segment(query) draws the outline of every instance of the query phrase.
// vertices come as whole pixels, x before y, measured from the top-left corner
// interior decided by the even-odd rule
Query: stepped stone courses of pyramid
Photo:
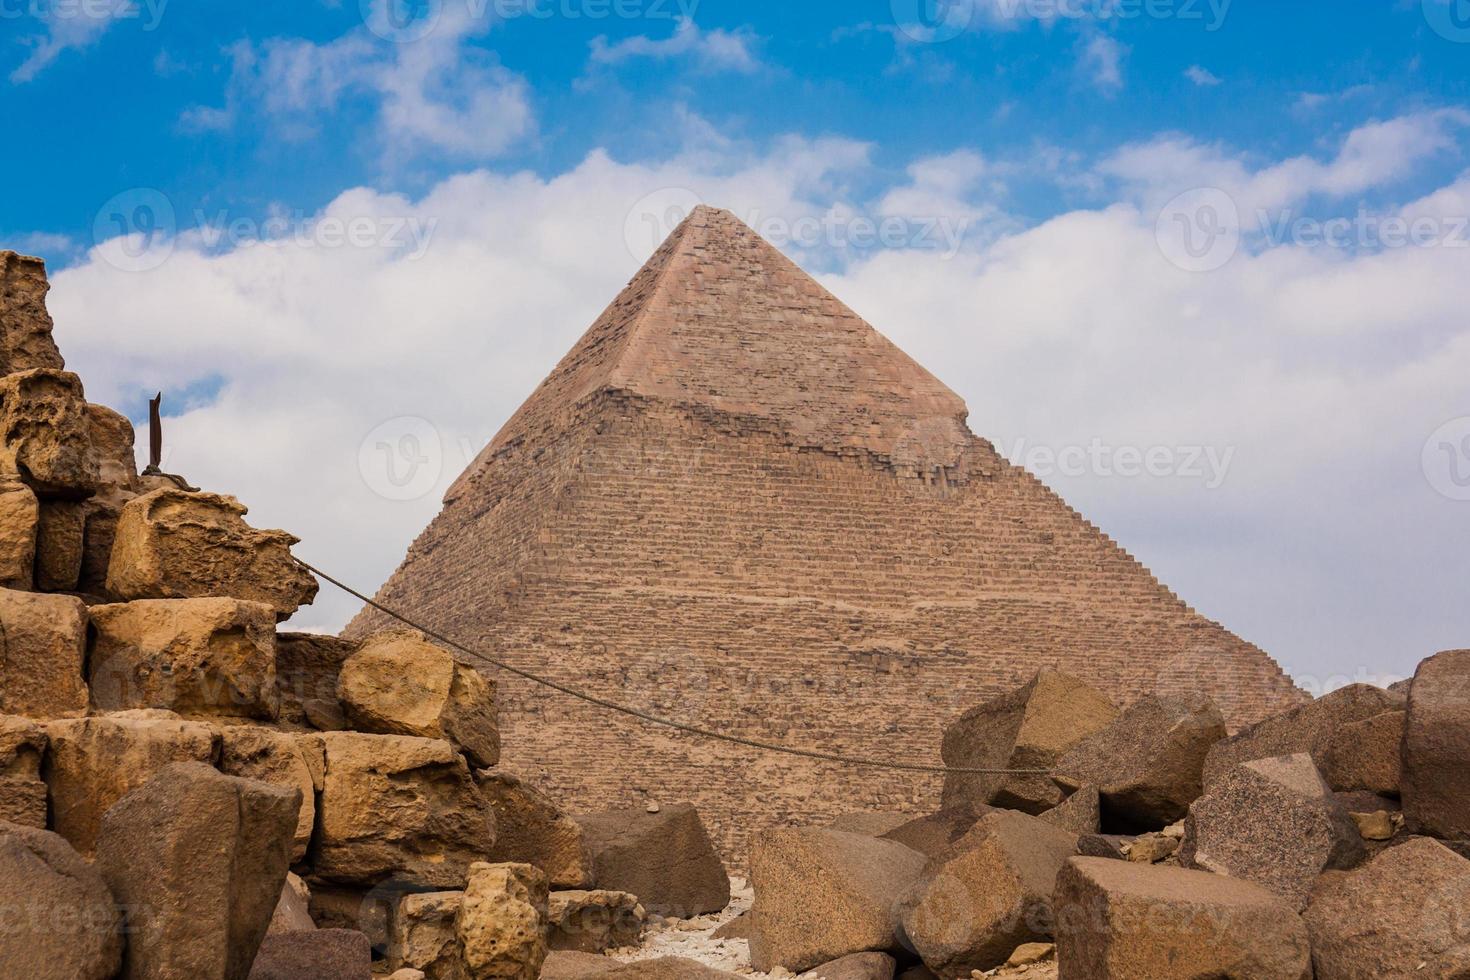
[[[1192,611],[1112,541],[966,427],[964,402],[733,216],[701,207],[674,233],[447,493],[444,509],[418,539],[377,598],[466,642],[577,687],[722,731],[836,752],[935,763],[942,727],[971,706],[1046,667],[1064,668],[1126,705],[1145,693],[1208,692],[1236,727],[1305,699],[1266,654]],[[648,799],[697,802],[727,854],[743,858],[750,829],[861,809],[905,810],[937,803],[938,777],[876,770],[837,780],[825,764],[686,737],[600,710],[511,677],[500,677],[507,766],[531,775],[572,809],[599,809]],[[354,637],[391,623],[365,609],[346,630]]]

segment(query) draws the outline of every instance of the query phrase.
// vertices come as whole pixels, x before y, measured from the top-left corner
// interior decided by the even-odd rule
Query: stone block
[[[111,893],[100,875],[57,834],[0,820],[0,882],[4,883],[5,928],[0,929],[0,959],[5,977],[23,980],[112,980],[120,968],[123,946],[120,918]]]
[[[99,486],[99,461],[92,441],[81,380],[73,373],[51,369],[37,369],[0,376],[0,471],[9,480],[19,480],[32,488],[39,498],[81,500],[92,495]]]
[[[456,920],[456,930],[462,950],[467,974],[470,979],[507,978],[511,980],[537,980],[548,951],[546,942],[548,893],[545,875],[531,865],[513,863],[495,864],[480,862],[470,866],[467,884]]]
[[[78,589],[83,561],[83,545],[88,503],[84,501],[48,500],[40,503],[36,542],[35,586],[38,590],[49,592],[72,591]]]
[[[464,896],[462,891],[406,894],[401,898],[392,916],[386,958],[388,969],[418,969],[429,980],[467,980],[462,946],[455,926]]]
[[[87,711],[88,691],[82,675],[86,643],[87,609],[82,601],[71,596],[38,594],[0,589],[0,714],[23,715],[39,718],[63,718],[81,716]]]
[[[297,725],[309,725],[307,705],[329,706],[340,715],[338,700],[338,678],[342,664],[360,647],[357,642],[323,634],[282,632],[276,635],[276,675],[280,698],[280,721]],[[342,723],[327,730],[337,730],[345,726],[345,715]]]
[[[599,953],[615,948],[640,945],[647,917],[636,896],[624,892],[600,890],[551,891],[548,902],[549,949]]]
[[[638,808],[574,816],[583,829],[585,843],[591,855],[594,883],[597,888],[628,892],[637,896],[648,911],[662,915],[688,917],[722,910],[730,901],[729,878],[694,806],[679,803],[662,807],[657,814]]]
[[[371,947],[366,936],[356,931],[327,929],[310,932],[279,933],[267,936],[262,942],[249,975],[249,980],[373,980]]]
[[[1409,832],[1453,840],[1470,840],[1470,650],[1445,651],[1422,662],[1415,675],[1408,701],[1402,751],[1402,794],[1405,822]]]
[[[0,483],[0,588],[27,591],[33,589],[35,582],[36,548],[40,515],[39,503],[33,491],[21,482]]]
[[[516,862],[533,864],[545,873],[552,888],[577,889],[589,887],[593,882],[592,858],[581,824],[564,814],[548,796],[515,775],[501,769],[478,771],[476,779],[482,793],[495,814],[497,829],[496,841],[488,856],[491,862]]]
[[[1401,760],[1406,711],[1387,711],[1364,720],[1343,725],[1339,730],[1328,735],[1317,755],[1322,776],[1333,789],[1340,792],[1363,791],[1397,796],[1400,792]]]
[[[40,774],[41,765],[48,742],[44,730],[31,719],[14,716],[0,716],[0,821],[46,830],[48,815],[47,787]]]
[[[0,252],[0,375],[40,368],[61,369],[65,363],[52,337],[53,323],[46,309],[46,297],[50,288],[43,260],[6,250]]]
[[[316,815],[316,795],[321,790],[324,778],[324,751],[320,737],[315,735],[286,733],[267,728],[250,726],[233,726],[222,729],[219,769],[226,774],[265,782],[285,788],[298,790],[303,797],[293,841],[292,862],[299,862],[306,856],[314,831]]]

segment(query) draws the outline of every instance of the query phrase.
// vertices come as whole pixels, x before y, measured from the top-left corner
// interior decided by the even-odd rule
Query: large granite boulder
[[[456,928],[456,924],[464,894],[461,890],[440,892],[413,893],[402,896],[392,916],[386,954],[388,969],[415,969],[421,971],[428,980],[467,980],[462,947]]]
[[[1312,976],[1307,930],[1294,908],[1269,891],[1246,881],[1190,870],[1080,856],[1069,861],[1058,876],[1055,904],[1058,975],[1069,980],[1200,980],[1204,978],[1249,978],[1253,980],[1308,980]]]
[[[928,967],[944,980],[968,980],[972,971],[984,971],[1004,964],[1014,949],[1022,944],[1047,940],[1052,936],[1052,898],[1057,876],[1065,862],[1076,853],[1077,836],[1036,817],[1013,811],[997,811],[982,818],[966,836],[938,857],[932,858],[901,901],[903,933]]]
[[[942,746],[943,762],[953,768],[1049,770],[1070,747],[1109,724],[1118,711],[1108,698],[1073,676],[1044,669],[1021,687],[970,710],[945,729]],[[945,809],[965,803],[990,804],[1037,814],[1060,803],[1066,794],[1045,774],[1011,775],[948,773],[945,777],[942,800]]]
[[[83,676],[88,616],[85,604],[78,598],[62,595],[46,595],[0,589],[0,714],[23,715],[38,718],[64,718],[81,716],[88,710],[88,691]]]
[[[1317,754],[1321,774],[1334,791],[1345,792],[1361,791],[1397,796],[1400,792],[1402,747],[1406,717],[1406,711],[1387,711],[1361,721],[1346,724],[1328,736]]]
[[[276,636],[276,676],[280,699],[280,722],[304,727],[312,722],[312,718],[327,714],[340,715],[342,724],[333,726],[333,731],[345,726],[345,716],[339,707],[338,680],[341,666],[359,647],[358,642],[322,634],[282,632]]]
[[[937,856],[967,834],[981,818],[990,813],[996,812],[996,808],[980,803],[960,803],[929,815],[915,818],[878,836],[905,845],[929,858]]]
[[[852,953],[898,949],[901,926],[897,901],[918,878],[925,865],[924,855],[893,841],[819,828],[774,829],[757,836],[751,852],[751,880],[755,896],[750,918],[750,954],[755,970],[768,972],[778,965],[792,971],[803,971]]]
[[[1446,651],[1423,661],[1415,674],[1408,701],[1402,750],[1402,797],[1406,827],[1410,832],[1458,841],[1470,840],[1470,650]]]
[[[490,767],[498,762],[500,749],[494,684],[470,666],[459,662],[450,652],[415,633],[395,630],[372,635],[341,666],[337,689],[350,723],[359,731],[449,740],[460,748],[473,766]]]
[[[480,862],[471,866],[466,887],[456,920],[456,932],[460,942],[467,974],[470,980],[486,980],[493,977],[515,980],[537,980],[548,951],[546,942],[548,891],[545,875],[530,865],[513,863],[495,864]]]
[[[107,580],[108,592],[125,600],[221,596],[267,603],[275,609],[278,618],[285,618],[313,600],[319,588],[313,576],[294,562],[289,548],[299,540],[284,531],[255,529],[244,522],[247,509],[231,496],[162,487],[129,501],[122,509],[115,532]]]
[[[1101,831],[1101,798],[1095,786],[1082,786],[1074,791],[1061,803],[1040,815],[1047,822],[1078,835],[1095,835]]]
[[[45,300],[50,287],[43,260],[0,249],[0,376],[39,368],[62,369],[65,363],[52,337],[53,322],[47,311]]]
[[[112,980],[120,968],[123,946],[120,918],[112,896],[100,875],[59,836],[50,832],[0,821],[0,879],[6,891],[4,928],[0,928],[0,963],[5,977],[23,980]]]
[[[1110,724],[1075,745],[1057,762],[1055,780],[1073,790],[1094,785],[1100,794],[1102,823],[1112,831],[1136,833],[1159,829],[1182,818],[1202,790],[1202,769],[1211,747],[1227,735],[1223,717],[1211,698],[1199,694],[1179,697],[1146,696],[1128,708]]]
[[[320,736],[305,733],[293,734],[262,727],[240,725],[222,729],[219,768],[224,773],[301,791],[302,801],[293,841],[292,862],[299,862],[305,857],[314,831],[317,809],[314,800],[324,785],[325,763],[324,748]]]
[[[40,517],[40,506],[34,492],[21,482],[0,482],[0,588],[26,591],[33,588],[35,579],[36,551]]]
[[[267,936],[261,944],[249,975],[249,980],[372,980],[372,955],[368,938],[362,933],[350,930],[326,929],[307,932],[279,933]]]
[[[102,817],[115,803],[169,765],[182,762],[215,763],[219,752],[219,735],[210,725],[180,720],[163,712],[94,717],[45,723],[49,743],[43,771],[50,790],[52,827],[84,855],[91,855]]]
[[[822,965],[800,976],[800,980],[893,980],[897,963],[893,957],[885,953],[869,952],[849,955]]]
[[[32,488],[40,499],[82,500],[92,495],[99,486],[99,461],[91,437],[82,383],[74,373],[45,368],[0,376],[0,474],[9,482],[19,480]]]
[[[145,785],[130,793],[105,813],[98,839],[96,864],[120,904],[127,910],[128,942],[123,977],[129,980],[194,977],[245,980],[269,925],[287,874],[301,793],[224,774],[199,762],[167,766]]]
[[[827,824],[829,829],[880,837],[908,823],[914,818],[914,814],[882,811],[857,811],[839,815]]]
[[[326,763],[311,861],[316,878],[329,882],[370,887],[391,879],[425,889],[463,888],[470,865],[482,858],[495,841],[495,818],[474,783],[465,761],[447,741],[411,737],[338,732],[321,734]]]
[[[730,901],[729,878],[694,806],[687,804],[665,805],[654,814],[642,809],[625,809],[573,816],[582,829],[591,859],[595,886],[600,889],[623,891],[636,895],[648,911],[675,917],[688,917],[722,910]]]
[[[275,677],[275,610],[263,603],[224,598],[143,600],[96,606],[90,608],[93,630],[87,673],[94,705],[104,710],[155,708],[173,710],[185,715],[232,716],[273,720],[278,714],[278,696]]]
[[[1315,881],[1325,870],[1349,868],[1364,858],[1362,839],[1357,827],[1320,776],[1309,755],[1303,754],[1251,761],[1218,778],[1206,795],[1194,803],[1186,820],[1180,858],[1182,865],[1255,882],[1279,895],[1298,910],[1304,907]]]
[[[0,715],[0,821],[40,829],[47,828],[48,810],[47,788],[40,774],[42,761],[49,740],[39,724],[27,718]]]
[[[1206,759],[1202,781],[1206,789],[1218,778],[1240,763],[1305,752],[1311,754],[1315,763],[1322,766],[1324,752],[1333,735],[1346,725],[1365,720],[1388,711],[1405,709],[1405,698],[1403,694],[1364,684],[1355,684],[1337,690],[1280,714],[1269,717],[1246,729],[1214,744]]]
[[[551,798],[512,773],[497,768],[476,772],[476,782],[495,815],[498,833],[486,859],[497,863],[515,862],[532,864],[546,873],[551,888],[580,889],[593,884],[592,859],[582,825],[562,812]]]
[[[585,952],[603,952],[609,949],[639,945],[645,928],[646,914],[637,897],[625,892],[602,890],[567,890],[550,892],[548,903],[549,947],[554,950],[571,950]]]
[[[1408,980],[1412,978],[1462,978],[1470,975],[1470,933],[1465,924],[1470,903],[1470,862],[1432,839],[1418,838],[1387,849],[1358,870],[1325,874],[1316,885],[1304,918],[1311,936],[1317,980]]]

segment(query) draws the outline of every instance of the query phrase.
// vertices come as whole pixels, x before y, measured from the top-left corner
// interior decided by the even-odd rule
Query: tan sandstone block
[[[160,488],[127,502],[118,521],[107,577],[108,591],[124,599],[222,596],[268,603],[283,619],[314,598],[318,588],[314,578],[292,560],[289,548],[299,540],[284,531],[254,529],[242,519],[248,510],[231,496]]]
[[[0,713],[42,718],[75,717],[86,712],[88,693],[82,674],[86,639],[87,609],[82,601],[71,596],[38,594],[0,589]]]
[[[41,498],[82,499],[91,495],[98,488],[99,464],[91,438],[81,380],[73,373],[48,369],[37,369],[0,377],[0,471],[29,485]]]
[[[0,375],[38,368],[62,369],[65,363],[52,337],[53,323],[45,304],[49,284],[43,260],[6,250],[0,252]]]
[[[466,980],[467,974],[456,924],[463,898],[463,891],[450,891],[403,895],[393,915],[386,959],[390,970],[413,969],[421,971],[427,980]]]
[[[136,465],[134,428],[125,416],[106,406],[88,402],[86,412],[93,442],[99,461],[100,495],[114,496],[135,492],[139,486]]]
[[[38,501],[33,491],[21,482],[0,485],[0,588],[30,590],[34,585],[36,546],[40,514]]]
[[[0,820],[23,826],[45,829],[47,825],[47,788],[40,775],[41,762],[47,745],[45,731],[31,719],[12,716],[0,716]]]
[[[93,704],[102,709],[162,708],[186,714],[249,717],[272,719],[277,715],[278,697],[275,678],[274,609],[266,604],[225,598],[144,600],[91,607],[94,635],[88,664]]]
[[[551,892],[548,901],[549,949],[588,952],[604,952],[613,948],[637,946],[641,944],[647,916],[637,897],[626,892],[602,890],[568,890]]]
[[[494,864],[479,862],[470,866],[467,886],[455,921],[469,979],[507,978],[514,980],[537,980],[547,954],[546,932],[548,892],[545,875],[530,865],[512,863]]]

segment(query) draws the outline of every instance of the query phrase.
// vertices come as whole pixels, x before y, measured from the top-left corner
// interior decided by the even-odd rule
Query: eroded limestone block
[[[456,919],[456,928],[468,977],[472,980],[507,978],[514,980],[537,980],[548,951],[546,940],[548,891],[545,875],[531,865],[513,863],[497,864],[478,862],[470,866],[467,884]]]
[[[65,718],[85,714],[89,694],[82,673],[85,653],[87,617],[85,604],[75,597],[0,590],[0,714],[24,715],[37,718]]]
[[[93,638],[89,661],[89,678],[93,704],[104,710],[159,708],[187,714],[275,719],[279,699],[275,679],[275,610],[266,604],[226,598],[189,599],[142,600],[91,607]]]
[[[494,684],[473,668],[460,662],[447,650],[409,631],[391,631],[372,635],[342,664],[337,689],[350,723],[360,731],[450,740],[463,750],[474,766],[491,767],[498,762],[500,750]]]
[[[326,770],[319,805],[318,830],[311,855],[314,874],[325,881],[369,887],[390,879],[425,888],[462,888],[470,865],[482,859],[495,842],[495,817],[477,788],[464,760],[447,741],[400,736],[339,732],[320,735],[325,748]]]
[[[635,894],[650,912],[684,918],[722,910],[730,901],[729,878],[695,807],[688,803],[663,806],[656,814],[637,808],[573,816],[583,829],[584,840],[592,856],[593,879],[596,887]]]
[[[83,501],[49,500],[41,503],[37,528],[35,585],[37,589],[43,591],[71,591],[78,587],[83,559],[83,542],[88,504]]]
[[[4,883],[5,928],[0,929],[0,963],[7,978],[34,980],[112,980],[120,968],[123,946],[120,918],[111,893],[101,877],[64,839],[53,833],[0,821],[0,882]]]
[[[516,862],[532,864],[545,872],[551,887],[565,889],[586,888],[593,883],[592,857],[581,824],[564,814],[551,798],[515,775],[498,769],[478,771],[475,778],[496,819],[497,839],[487,858],[493,862]]]
[[[92,441],[81,380],[73,373],[49,369],[36,369],[0,377],[0,472],[31,487],[43,499],[83,499],[94,494],[99,484],[99,462]]]
[[[0,588],[28,591],[34,587],[36,547],[40,515],[39,503],[33,491],[21,482],[0,483]]]
[[[1049,770],[1071,746],[1110,723],[1118,711],[1106,697],[1077,678],[1056,671],[1042,670],[1023,686],[968,711],[944,730],[942,757],[947,766],[965,768]],[[982,803],[1039,814],[1061,802],[1065,794],[1047,775],[990,775],[947,773],[943,791],[943,805],[947,808],[964,803]]]
[[[819,828],[774,829],[755,838],[750,865],[755,896],[750,925],[750,950],[754,969],[769,973],[776,965],[798,972],[853,953],[897,949],[900,924],[896,898],[904,894],[924,869],[924,855],[893,841]]]
[[[263,602],[276,609],[278,618],[286,618],[315,597],[318,587],[314,578],[291,559],[290,548],[298,539],[284,531],[253,529],[243,519],[248,510],[234,498],[218,494],[159,488],[127,502],[119,516],[109,565],[107,591],[127,600],[219,596]]]
[[[337,714],[341,713],[338,696],[338,680],[341,666],[359,647],[358,642],[322,634],[281,632],[276,637],[276,675],[281,704],[280,721],[301,726],[309,723],[310,708],[330,706]],[[344,716],[343,724],[333,726],[326,730],[339,730],[346,725]]]
[[[1069,861],[1058,877],[1055,905],[1058,975],[1093,980],[1183,980],[1208,977],[1249,977],[1253,980],[1306,980],[1312,975],[1307,930],[1294,908],[1275,894],[1249,882],[1198,871],[1080,856]]]
[[[61,370],[65,364],[52,336],[53,322],[47,311],[45,299],[50,288],[43,260],[0,249],[0,375],[42,368]]]
[[[647,917],[637,897],[625,892],[600,890],[551,891],[548,903],[549,947],[554,950],[572,950],[584,952],[602,952],[614,948],[640,945]]]
[[[0,821],[41,829],[47,828],[47,788],[40,774],[41,764],[48,742],[44,730],[32,719],[14,716],[0,716]]]
[[[127,909],[128,943],[123,976],[127,980],[194,977],[245,980],[267,931],[286,877],[300,802],[300,792],[223,774],[203,763],[182,763],[166,767],[107,811],[98,834],[96,864],[118,901]]]
[[[49,722],[44,725],[49,741],[43,772],[50,791],[52,827],[82,853],[91,855],[103,814],[121,798],[169,765],[180,762],[214,763],[218,756],[219,736],[210,725],[163,717],[96,716],[87,718]]]
[[[462,947],[456,928],[456,922],[463,899],[462,891],[411,893],[401,898],[393,914],[386,958],[390,970],[415,969],[421,971],[427,980],[466,980],[467,976]]]

